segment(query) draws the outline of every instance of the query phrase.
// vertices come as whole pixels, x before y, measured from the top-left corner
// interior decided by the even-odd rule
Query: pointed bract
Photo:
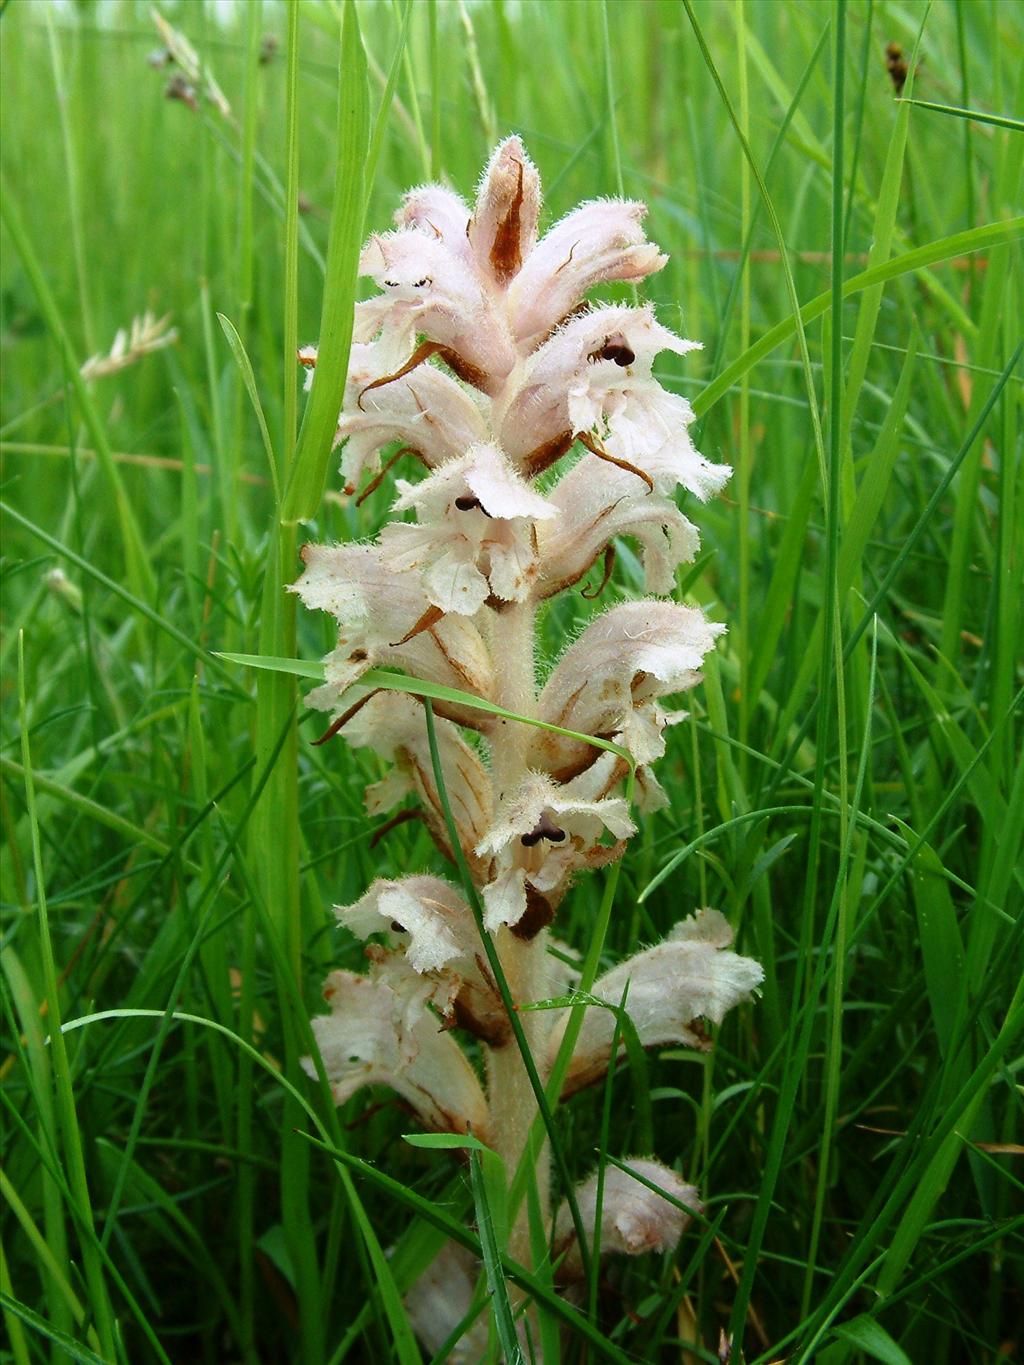
[[[506,138],[495,150],[481,182],[473,215],[468,228],[468,238],[479,269],[488,274],[499,286],[505,286],[517,273],[536,242],[537,224],[540,208],[540,182],[538,173],[517,136]]]

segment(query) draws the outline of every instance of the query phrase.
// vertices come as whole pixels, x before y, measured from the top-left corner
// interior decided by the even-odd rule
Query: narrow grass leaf
[[[887,1365],[912,1365],[911,1359],[907,1354],[877,1320],[865,1313],[833,1328],[835,1336],[851,1343],[871,1358]]]
[[[342,407],[353,326],[358,259],[364,223],[369,120],[366,59],[354,0],[344,0],[339,51],[336,165],[326,273],[318,342],[318,361],[293,460],[288,471],[282,515],[287,523],[311,518],[317,511],[322,499],[338,415]]]
[[[491,1207],[491,1196],[494,1187],[484,1174],[482,1153],[474,1147],[469,1149],[470,1178],[482,1255],[496,1331],[506,1362],[510,1365],[524,1365],[524,1356],[518,1340],[502,1266],[501,1256],[503,1245]],[[503,1202],[505,1197],[505,1183],[502,1177],[501,1192]],[[506,1220],[505,1237],[508,1230]]]
[[[237,330],[229,318],[218,311],[217,317],[232,352],[257,421],[274,489],[275,503],[280,503],[280,488],[277,462],[251,362]]]
[[[924,100],[912,99],[904,99],[898,102],[963,119],[987,124],[1017,132],[1024,132],[1024,120],[1002,115],[967,109]]]
[[[863,290],[935,264],[1018,240],[1024,233],[1024,217],[1015,217],[944,237],[892,257],[885,263],[848,277],[843,282],[842,297],[846,299]],[[812,299],[794,314],[771,327],[697,395],[693,403],[694,412],[700,417],[716,404],[751,369],[796,333],[798,320],[803,325],[829,313],[832,300],[831,291],[825,291]]]

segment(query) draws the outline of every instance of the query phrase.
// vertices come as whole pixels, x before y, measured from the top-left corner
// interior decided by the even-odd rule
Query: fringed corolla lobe
[[[615,740],[629,750],[640,764],[647,765],[664,754],[664,728],[684,718],[686,712],[666,712],[659,699],[691,689],[702,681],[701,664],[726,627],[708,621],[700,610],[669,602],[647,599],[615,606],[593,620],[563,654],[540,695],[537,714],[546,722],[577,732]],[[598,760],[599,749],[568,737],[538,731],[530,750],[534,763],[557,775],[576,772]]]

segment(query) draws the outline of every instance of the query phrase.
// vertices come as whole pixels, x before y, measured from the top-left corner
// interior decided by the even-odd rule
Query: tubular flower
[[[709,1043],[696,1022],[703,1017],[718,1025],[728,1009],[747,999],[763,980],[763,968],[756,962],[727,950],[733,939],[730,925],[718,911],[706,910],[677,924],[663,942],[630,958],[596,981],[592,995],[616,1008],[622,1001],[643,1046],[674,1044],[706,1050]],[[564,1086],[568,1094],[601,1078],[610,1063],[616,1020],[613,1011],[599,1006],[587,1009]],[[564,1029],[564,1022],[554,1028],[549,1041],[552,1059],[557,1052]]]
[[[352,344],[344,410],[337,425],[336,443],[345,442],[342,466],[347,491],[355,491],[366,469],[375,474],[381,470],[380,450],[397,442],[401,449],[430,469],[456,456],[472,444],[486,440],[487,426],[472,393],[437,366],[425,366],[387,385],[373,388],[373,381],[395,364],[396,358],[378,344]]]
[[[336,1103],[343,1103],[365,1084],[388,1085],[414,1109],[425,1126],[434,1130],[487,1133],[488,1104],[472,1067],[452,1035],[439,1032],[436,1018],[427,1007],[436,990],[399,961],[378,958],[378,971],[370,977],[340,970],[330,974],[323,991],[332,1013],[313,1019],[314,1034]],[[306,1071],[315,1076],[315,1067],[307,1060]]]
[[[632,1255],[675,1249],[692,1214],[701,1214],[702,1208],[697,1190],[682,1181],[674,1171],[655,1160],[631,1158],[628,1171],[614,1165],[606,1168],[601,1192],[600,1243],[603,1252],[620,1252]],[[559,1268],[559,1275],[570,1280],[579,1276],[582,1266],[568,1205],[562,1205],[555,1222],[554,1252],[565,1256]],[[596,1173],[577,1187],[576,1194],[584,1229],[594,1228],[597,1214],[598,1180]]]
[[[471,1133],[495,1147],[511,1180],[526,1148],[538,1109],[519,1047],[524,1040],[545,1083],[566,1037],[566,1011],[518,1009],[575,990],[577,949],[556,942],[549,927],[574,880],[621,857],[636,828],[627,778],[635,770],[638,810],[667,802],[650,768],[665,752],[665,730],[684,715],[670,700],[700,684],[702,663],[725,627],[671,599],[678,567],[695,559],[700,535],[676,499],[700,503],[721,489],[731,471],[702,457],[689,438],[692,408],[653,373],[656,357],[696,349],[658,322],[652,307],[587,302],[596,285],[645,279],[667,260],[644,234],[642,204],[611,199],[583,203],[542,235],[540,177],[517,137],[509,137],[491,156],[472,207],[449,188],[426,184],[406,194],[391,230],[370,236],[359,265],[380,292],[358,305],[338,434],[346,492],[375,495],[402,457],[390,495],[392,516],[372,543],[306,546],[295,591],[306,606],[332,615],[338,636],[309,704],[332,714],[328,731],[382,759],[385,771],[365,790],[367,812],[385,819],[378,833],[414,818],[423,822],[448,872],[378,877],[359,900],[337,909],[338,923],[366,944],[369,972],[335,971],[327,981],[330,1013],[313,1021],[321,1058],[339,1105],[365,1086],[390,1086],[429,1129]],[[731,949],[731,929],[720,914],[706,910],[598,980],[583,972],[585,1015],[562,1085],[568,1096],[613,1066],[617,1012],[623,1001],[643,1046],[709,1046],[704,1029],[757,990],[762,969]],[[670,1169],[643,1158],[632,1166],[649,1184],[615,1168],[604,1172],[601,1247],[633,1255],[674,1247],[699,1199]],[[538,678],[537,616],[547,601],[572,589],[597,598],[611,579],[622,538],[639,549],[648,596],[596,613]],[[447,1246],[408,1294],[411,1321],[434,1352],[470,1309],[479,1268],[467,1252]],[[537,1159],[537,1202],[562,1284],[577,1279],[584,1260],[565,1208],[551,1216],[546,1150]],[[534,1254],[524,1205],[510,1230],[509,1255],[525,1263]],[[476,1361],[488,1347],[481,1321],[452,1358]],[[401,670],[425,689],[422,697],[394,690],[379,669]],[[577,1192],[586,1225],[597,1217],[597,1181],[593,1176]],[[429,738],[426,696],[437,715]]]

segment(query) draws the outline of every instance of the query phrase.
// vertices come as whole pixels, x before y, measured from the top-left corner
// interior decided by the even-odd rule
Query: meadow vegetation
[[[541,1262],[528,1283],[565,1361],[774,1361],[993,1362],[1022,1350],[1021,1039],[1024,1022],[1024,764],[1021,760],[1022,417],[1024,9],[1008,0],[617,0],[315,0],[164,4],[162,32],[141,0],[12,0],[0,9],[3,87],[3,726],[0,752],[3,990],[3,1360],[136,1362],[419,1361],[400,1298],[452,1228],[471,1241],[499,1190],[480,1164],[403,1138],[414,1125],[388,1092],[358,1094],[338,1111],[300,1066],[327,971],[361,966],[364,946],[333,919],[377,876],[444,867],[418,821],[380,832],[361,800],[380,763],[336,740],[314,748],[325,722],[302,705],[305,678],[243,666],[222,654],[319,661],[333,643],[330,622],[286,596],[302,544],[372,537],[390,499],[345,497],[337,471],[329,390],[305,419],[296,346],[319,340],[323,359],[352,305],[356,248],[411,185],[439,177],[467,195],[498,138],[519,132],[543,175],[546,223],[585,198],[622,193],[649,202],[648,234],[672,259],[644,288],[663,322],[705,350],[659,363],[659,380],[694,403],[699,450],[736,471],[724,495],[700,510],[701,558],[678,575],[676,597],[729,624],[657,771],[670,805],[648,818],[618,871],[606,942],[609,963],[655,941],[695,907],[716,906],[766,973],[759,1000],[731,1012],[710,1051],[633,1049],[609,1080],[556,1111],[561,1154],[576,1179],[601,1160],[654,1153],[700,1189],[705,1207],[674,1254],[594,1264],[578,1311],[564,1306]],[[607,870],[580,879],[559,914],[559,937],[583,952],[600,917]],[[545,666],[596,608],[576,591],[541,618]],[[598,606],[640,593],[640,564],[626,543]]]

